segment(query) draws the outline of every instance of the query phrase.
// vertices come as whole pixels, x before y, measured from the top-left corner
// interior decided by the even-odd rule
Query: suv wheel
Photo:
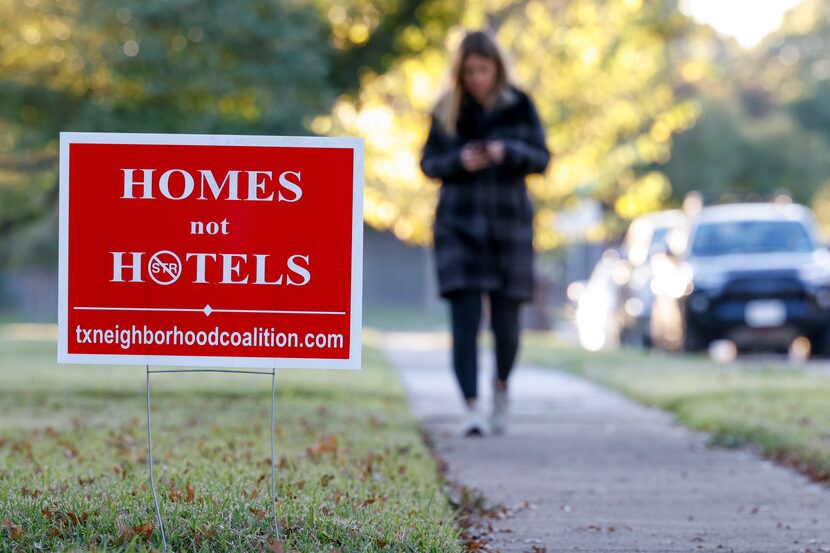
[[[818,333],[812,343],[811,357],[830,358],[830,329]]]
[[[703,329],[699,326],[686,319],[684,322],[683,339],[683,350],[686,352],[699,352],[704,350],[708,346],[708,342],[704,336]]]

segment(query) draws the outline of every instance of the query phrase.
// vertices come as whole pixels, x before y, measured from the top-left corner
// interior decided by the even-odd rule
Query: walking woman
[[[433,111],[431,129],[422,153],[421,167],[426,176],[442,180],[434,225],[435,252],[440,294],[449,301],[453,341],[452,364],[467,407],[461,431],[466,435],[482,435],[485,430],[485,421],[478,402],[477,377],[477,338],[482,312],[482,297],[487,295],[495,344],[497,374],[493,382],[494,397],[489,426],[493,433],[504,433],[507,421],[508,379],[518,351],[520,334],[519,311],[521,303],[531,299],[533,290],[533,210],[527,194],[525,175],[544,172],[550,158],[540,120],[530,98],[509,82],[505,61],[493,39],[484,32],[470,32],[463,40],[455,57],[450,88],[441,97]]]

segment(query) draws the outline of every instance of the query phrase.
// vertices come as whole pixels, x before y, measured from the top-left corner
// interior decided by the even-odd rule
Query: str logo
[[[152,256],[149,262],[150,276],[157,284],[164,285],[170,285],[177,281],[181,273],[182,266],[180,258],[174,253],[170,251],[164,250],[158,252]]]

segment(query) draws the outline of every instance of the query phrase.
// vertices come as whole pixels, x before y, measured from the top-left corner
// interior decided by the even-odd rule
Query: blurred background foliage
[[[467,28],[486,28],[494,32],[513,62],[514,80],[535,98],[555,159],[546,175],[530,178],[529,185],[537,210],[537,245],[542,249],[556,249],[564,240],[556,230],[558,215],[586,197],[600,201],[605,218],[588,235],[595,240],[613,239],[631,218],[648,211],[680,203],[687,192],[699,189],[708,201],[762,197],[785,187],[796,200],[811,205],[826,224],[830,217],[830,0],[807,0],[788,14],[782,28],[749,50],[684,16],[675,0],[468,0],[456,3],[439,0],[148,0],[0,0],[0,260],[5,266],[54,265],[56,256],[57,138],[61,130],[94,131],[355,135],[366,139],[365,221],[377,229],[390,229],[401,240],[427,245],[438,185],[422,176],[417,166],[430,109],[446,81],[450,52]]]

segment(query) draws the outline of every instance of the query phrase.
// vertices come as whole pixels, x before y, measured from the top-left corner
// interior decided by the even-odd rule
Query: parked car
[[[624,273],[618,272],[618,279],[620,344],[637,347],[647,347],[651,346],[650,325],[653,296],[651,288],[653,253],[665,251],[666,238],[672,230],[686,224],[686,215],[680,210],[667,210],[644,215],[632,221],[623,242],[622,253],[620,260]]]
[[[670,230],[679,226],[685,222],[685,216],[681,210],[669,210],[644,215],[631,222],[621,248],[606,250],[587,281],[579,284],[580,291],[577,300],[576,323],[581,345],[589,350],[612,349],[622,345],[645,347],[650,345],[650,319],[652,296],[650,285],[652,253],[663,245]]]
[[[802,337],[809,339],[815,352],[830,353],[830,252],[820,244],[815,218],[809,209],[800,204],[737,204],[706,207],[687,225],[676,229],[669,234],[667,251],[655,257],[651,287],[654,294],[650,334],[654,343],[671,350],[697,351],[706,348],[715,339],[729,339],[742,349],[786,350],[795,339]]]

